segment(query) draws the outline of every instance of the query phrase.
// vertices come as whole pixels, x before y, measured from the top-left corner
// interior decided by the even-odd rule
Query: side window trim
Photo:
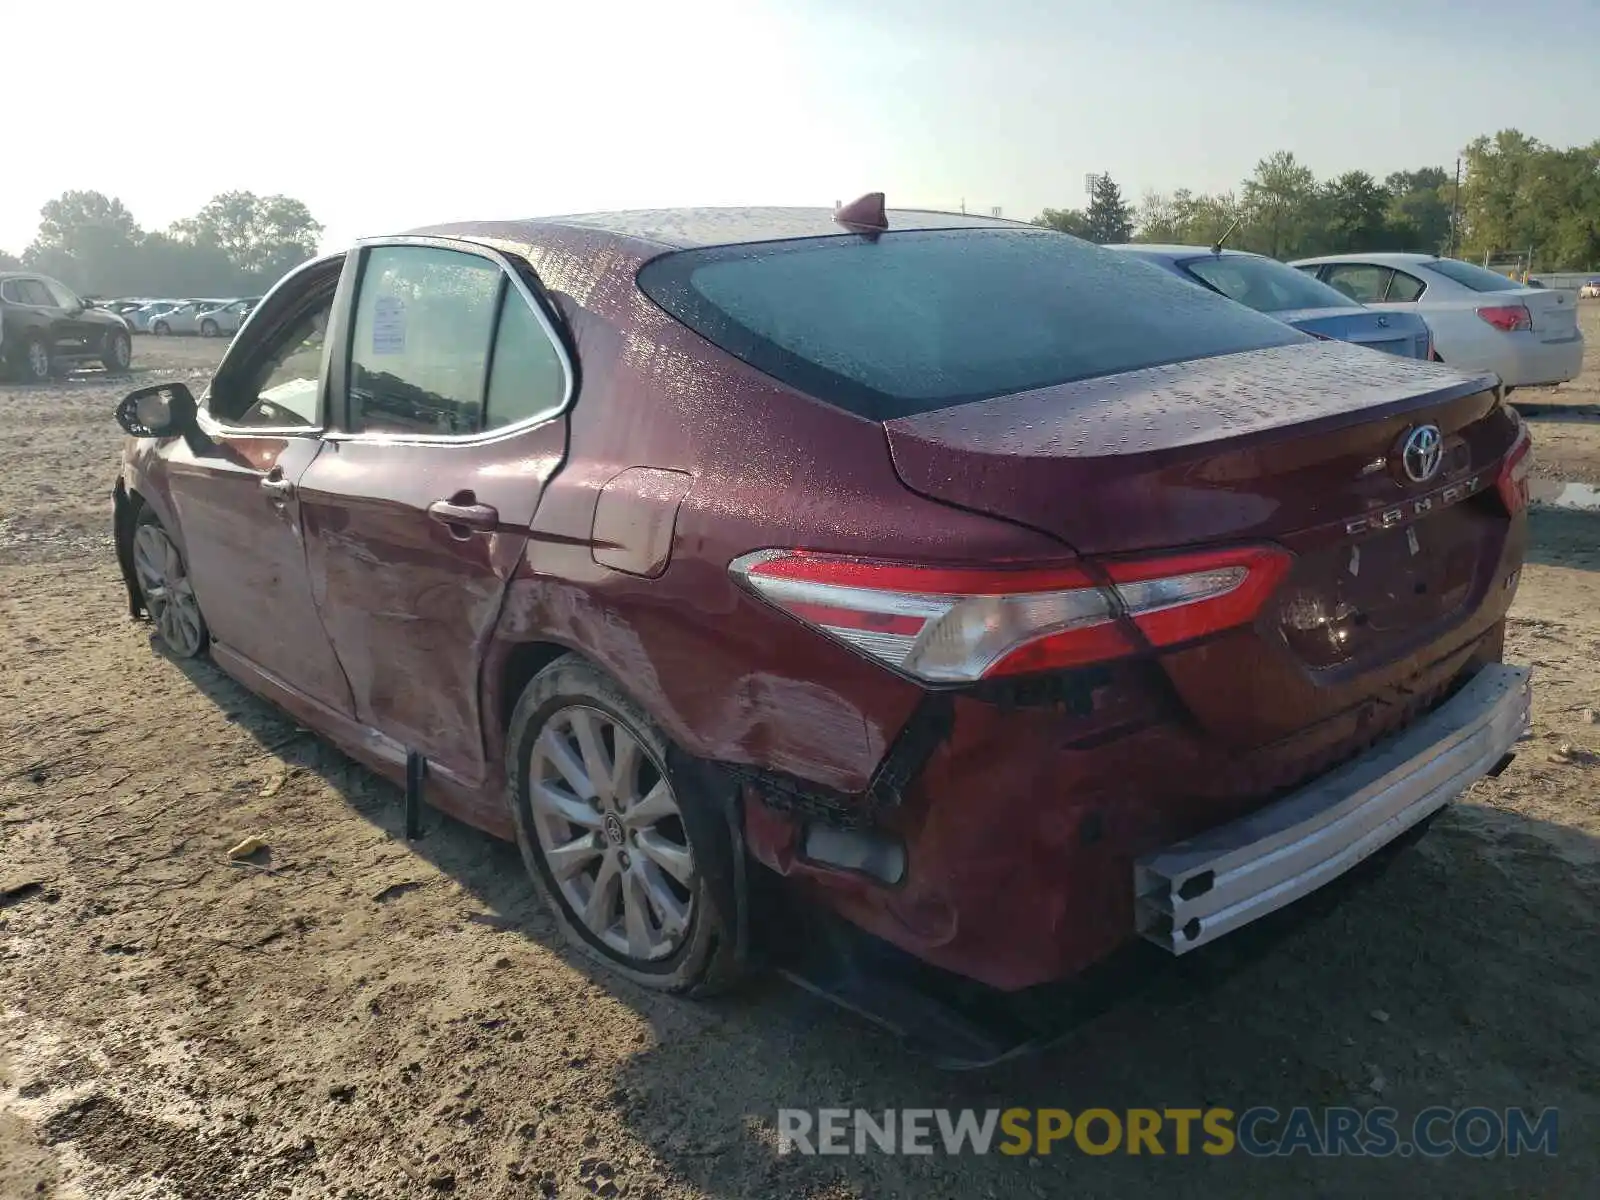
[[[330,440],[371,442],[384,444],[479,445],[518,435],[567,413],[576,399],[578,376],[571,349],[550,315],[550,305],[508,255],[479,242],[423,235],[401,235],[360,240],[352,254],[355,269],[346,268],[350,287],[346,294],[346,279],[340,279],[340,294],[330,326],[340,345],[329,370],[329,417],[321,436]],[[410,246],[457,251],[488,260],[500,268],[502,298],[510,286],[533,311],[544,334],[554,346],[564,374],[561,401],[509,425],[471,434],[410,434],[352,431],[349,410],[349,378],[355,327],[354,314],[371,249]],[[497,302],[481,402],[486,405],[495,345],[499,335],[499,306]]]

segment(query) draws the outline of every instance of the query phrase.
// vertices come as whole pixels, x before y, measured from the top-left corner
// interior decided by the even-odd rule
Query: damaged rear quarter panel
[[[1041,536],[918,498],[898,483],[881,426],[811,400],[723,354],[661,311],[639,291],[632,275],[658,248],[640,243],[632,256],[599,256],[627,285],[591,278],[598,256],[583,252],[592,235],[566,229],[562,242],[526,254],[557,299],[577,343],[584,380],[571,417],[570,457],[541,500],[522,566],[512,581],[484,678],[491,688],[517,644],[546,641],[579,650],[613,675],[683,749],[699,757],[775,769],[848,793],[862,790],[924,689],[767,606],[734,583],[729,561],[755,549],[784,546],[879,555],[899,532],[908,560],[965,562],[1035,554],[1060,558],[1065,548]],[[597,500],[609,483],[637,468],[686,473],[692,481],[678,508],[669,562],[657,579],[608,568],[619,526],[596,520]],[[489,736],[500,738],[515,695],[497,696]],[[631,524],[647,523],[648,488],[637,492]],[[662,505],[672,500],[676,489],[658,489]]]

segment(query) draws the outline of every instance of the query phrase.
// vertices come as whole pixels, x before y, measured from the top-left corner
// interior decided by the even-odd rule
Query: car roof
[[[407,231],[409,235],[478,238],[511,241],[537,241],[541,232],[556,229],[602,232],[668,249],[682,249],[843,235],[851,231],[833,220],[834,209],[821,207],[704,207],[618,211],[504,221],[477,221],[428,226]],[[966,214],[914,209],[887,209],[888,231],[976,228],[1038,229],[1024,222]]]
[[[1375,265],[1396,267],[1424,265],[1441,260],[1439,255],[1417,252],[1377,252],[1369,254],[1351,253],[1330,255],[1294,260],[1293,265],[1316,265],[1338,263],[1369,263]]]
[[[1141,254],[1151,257],[1178,258],[1201,257],[1242,257],[1261,258],[1266,256],[1226,247],[1216,253],[1210,246],[1146,243],[1122,243],[1118,244],[1108,244],[1107,248]]]

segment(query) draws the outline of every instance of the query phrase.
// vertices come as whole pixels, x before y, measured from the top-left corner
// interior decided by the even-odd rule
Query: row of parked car
[[[1382,253],[1327,256],[1286,263],[1254,254],[1203,247],[1128,244],[1118,248],[1318,337],[1352,342],[1403,356],[1446,362],[1465,369],[1494,371],[1507,388],[1565,383],[1581,373],[1584,350],[1574,299],[1569,292],[1525,284],[1469,262],[1419,253]]]
[[[244,319],[259,301],[259,297],[243,298],[216,298],[164,299],[130,298],[102,301],[103,306],[123,317],[131,332],[158,335],[196,335],[205,337],[230,336],[237,332]]]
[[[184,334],[206,337],[233,336],[260,297],[154,300],[145,298],[85,299],[57,280],[34,272],[0,272],[0,372],[37,383],[74,366],[97,362],[110,371],[126,371],[132,362],[131,334],[137,332],[162,336]]]

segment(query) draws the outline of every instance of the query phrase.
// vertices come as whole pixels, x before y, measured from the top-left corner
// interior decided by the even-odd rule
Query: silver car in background
[[[212,299],[181,301],[168,310],[153,317],[149,323],[149,331],[158,336],[182,334],[193,335],[201,333],[201,321],[216,307],[227,301]]]
[[[179,301],[150,301],[141,307],[121,314],[135,333],[151,333],[151,323],[158,317],[176,307]]]

